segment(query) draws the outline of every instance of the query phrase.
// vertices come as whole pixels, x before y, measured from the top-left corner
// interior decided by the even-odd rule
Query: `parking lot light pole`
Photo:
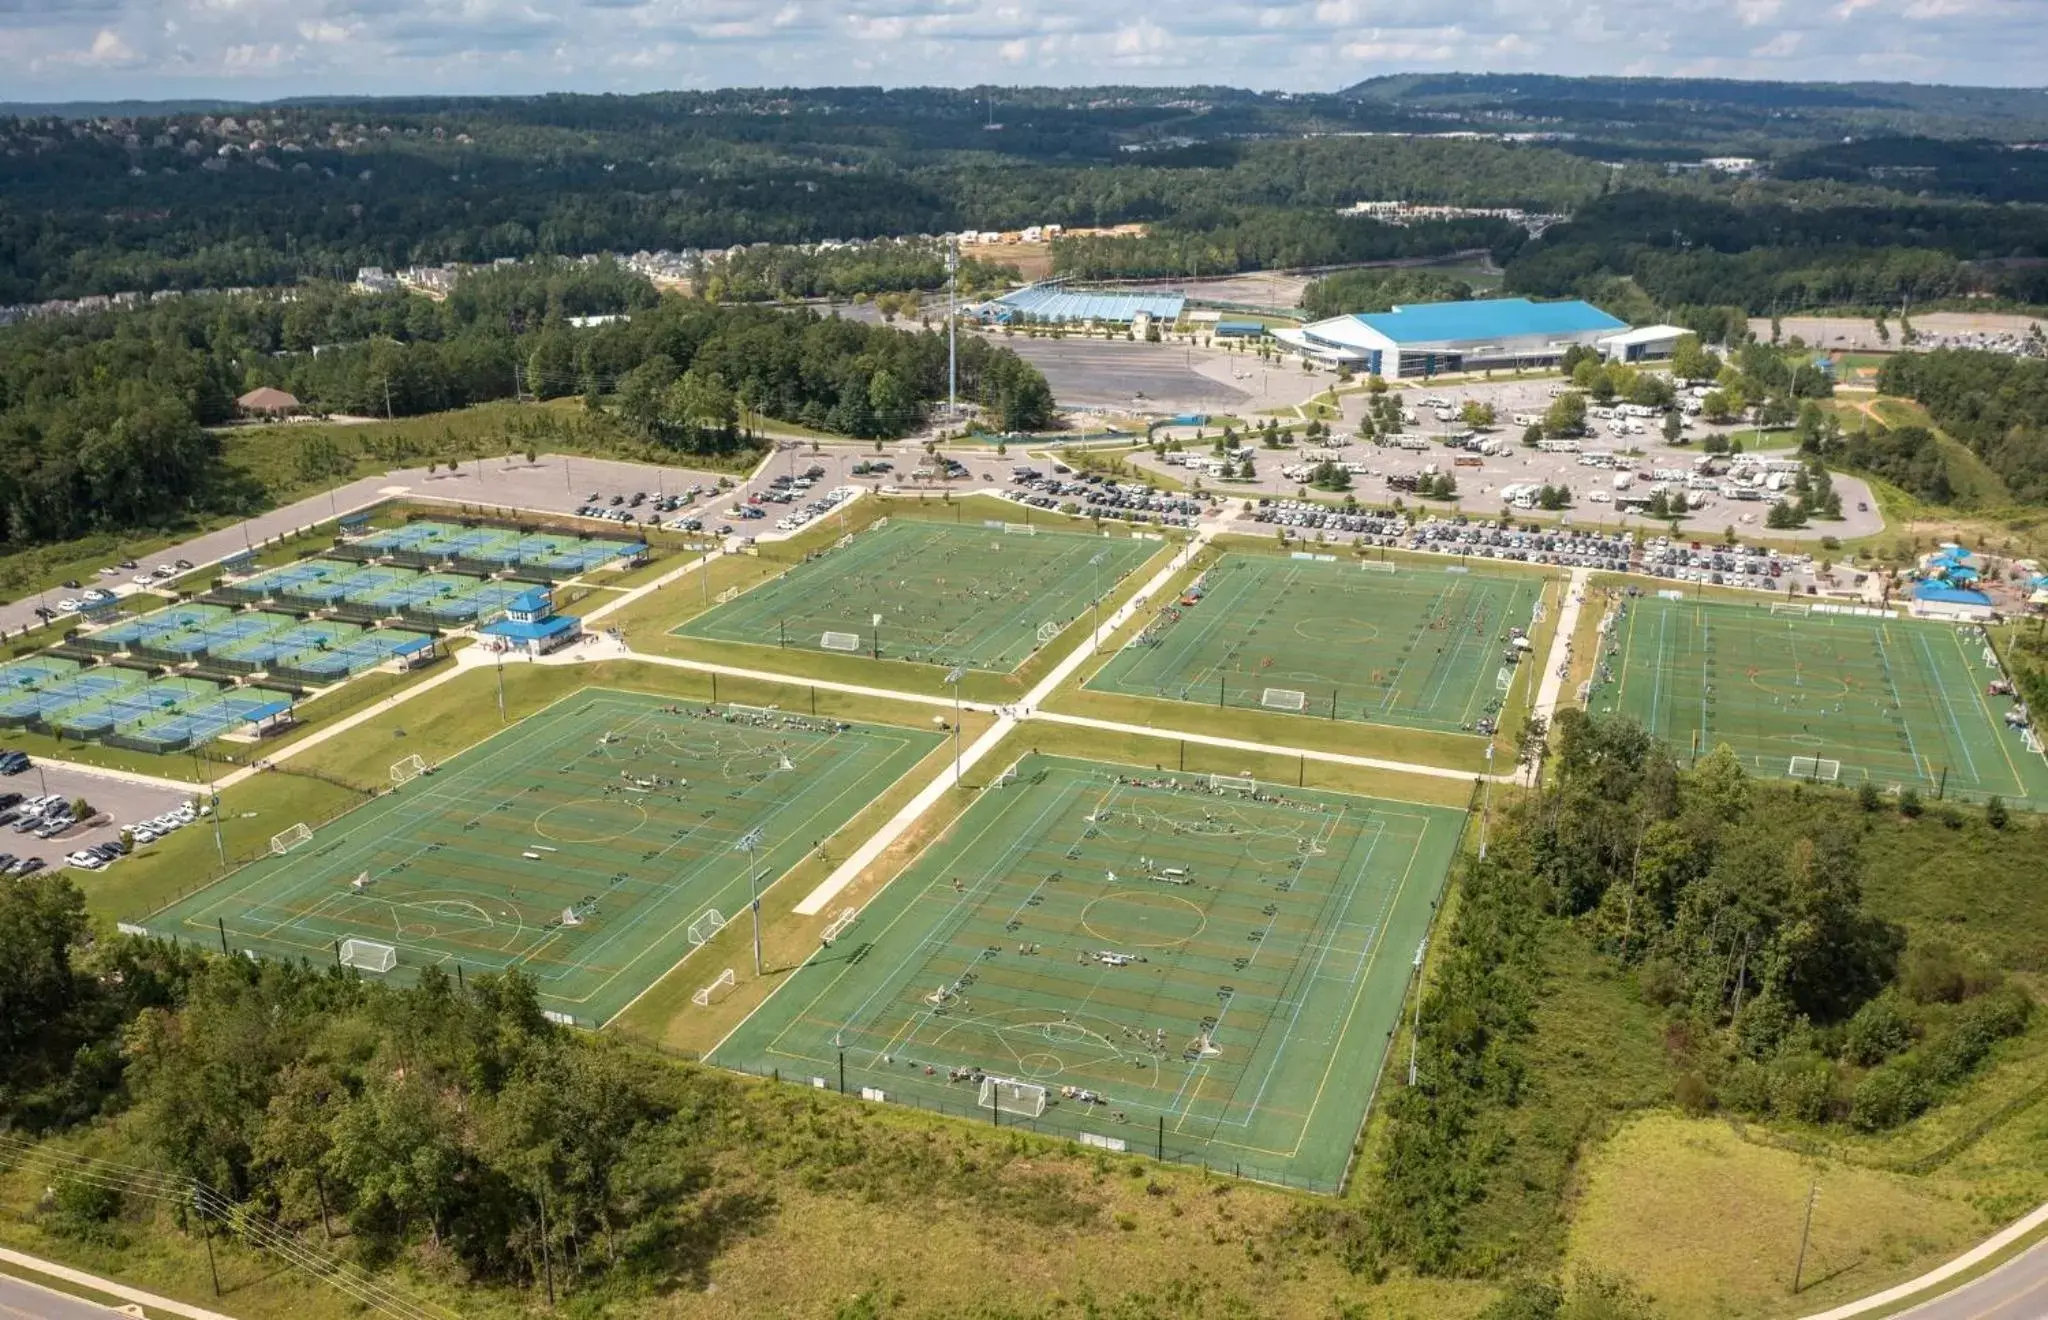
[[[756,977],[760,977],[762,964],[760,922],[760,903],[758,891],[758,868],[756,864],[756,856],[764,841],[764,833],[760,827],[752,828],[736,842],[734,848],[746,855],[750,894],[750,910],[752,914],[752,934],[754,973]]]
[[[953,734],[955,772],[955,785],[959,784],[961,776],[960,756],[961,758],[960,742],[961,708],[960,684],[966,674],[963,666],[955,666],[948,672],[943,681],[952,686],[955,706],[954,711]]]

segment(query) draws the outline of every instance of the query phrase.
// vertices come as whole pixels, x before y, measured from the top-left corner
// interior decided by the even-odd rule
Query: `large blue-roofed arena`
[[[1349,314],[1274,332],[1275,338],[1306,357],[1394,380],[1489,368],[1522,368],[1552,365],[1572,346],[1597,348],[1604,356],[1632,361],[1668,356],[1683,330],[1662,326],[1633,331],[1623,322],[1583,301],[1534,302],[1523,297],[1397,306],[1386,313]]]

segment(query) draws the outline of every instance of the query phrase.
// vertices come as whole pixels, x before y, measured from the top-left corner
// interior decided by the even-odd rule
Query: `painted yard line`
[[[1234,750],[1282,756],[1302,757],[1324,763],[1337,764],[1467,782],[1489,778],[1498,783],[1511,783],[1515,776],[1507,774],[1486,775],[1482,773],[1252,741],[1227,737],[1143,726],[1096,718],[1033,709],[1029,719],[1147,737],[1168,742],[1176,740]]]

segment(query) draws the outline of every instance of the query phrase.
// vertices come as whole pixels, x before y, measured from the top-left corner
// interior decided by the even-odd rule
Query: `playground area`
[[[1145,627],[1087,683],[1088,688],[1130,695],[1444,732],[1490,733],[1518,671],[1541,663],[1515,637],[1532,631],[1556,596],[1557,586],[1536,575],[1465,571],[1464,565],[1409,567],[1300,553],[1291,557],[1227,553],[1176,601],[1159,601]]]
[[[1701,755],[1724,743],[1754,772],[1851,785],[1867,780],[1889,790],[1908,785],[1923,793],[1981,799],[1995,794],[2014,804],[2048,805],[2048,765],[2027,733],[2006,726],[2003,716],[2012,699],[1987,692],[2003,676],[1978,628],[1871,613],[1809,611],[1805,605],[1720,603],[1641,596],[1619,601],[1605,621],[1599,665],[1588,700],[1589,710],[1630,715],[1682,755]]]
[[[1340,1188],[1465,814],[1458,810],[1032,755],[984,792],[958,823],[856,916],[841,913],[834,938],[710,1055],[724,1066],[951,1113],[1321,1191]]]
[[[1011,671],[1161,548],[1161,543],[1120,532],[1114,536],[1041,530],[1022,523],[961,524],[896,518],[845,539],[839,545],[679,626],[676,634],[703,639],[837,652],[1002,673]]]
[[[938,742],[936,733],[795,716],[747,707],[681,707],[636,694],[586,688],[430,770],[415,756],[392,764],[393,790],[318,830],[282,828],[269,855],[143,920],[139,929],[212,948],[318,962],[340,961],[405,984],[430,965],[453,975],[516,969],[537,981],[544,1007],[561,1020],[600,1026],[725,923],[746,918],[750,870],[764,889],[878,796]],[[752,852],[737,846],[756,831]]]

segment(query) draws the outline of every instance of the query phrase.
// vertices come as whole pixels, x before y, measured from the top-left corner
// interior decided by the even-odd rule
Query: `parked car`
[[[31,857],[19,864],[15,872],[16,876],[25,876],[44,869],[46,864],[41,857]]]

